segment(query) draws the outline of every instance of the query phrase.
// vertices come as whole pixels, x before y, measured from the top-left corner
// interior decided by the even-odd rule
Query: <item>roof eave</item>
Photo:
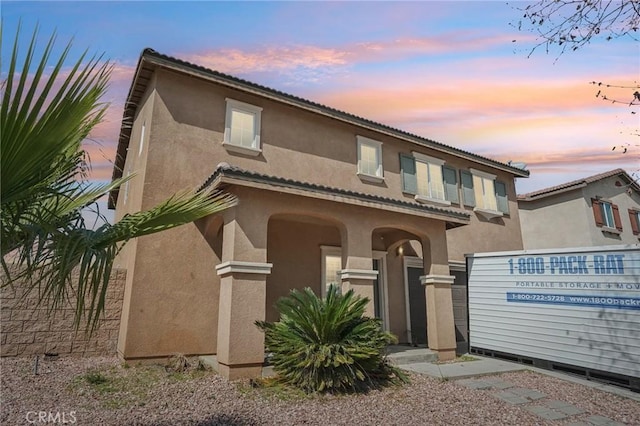
[[[146,48],[141,54],[126,99],[120,131],[112,175],[112,181],[122,177],[132,130],[133,120],[139,105],[138,104],[139,99],[134,99],[134,93],[141,93],[140,98],[146,90],[149,79],[141,78],[141,73],[148,61],[146,54],[150,49]],[[119,191],[119,188],[115,188],[109,193],[108,204],[108,208],[112,210],[116,208]],[[140,81],[145,79],[144,83]]]
[[[535,201],[546,198],[550,196],[556,195],[564,193],[569,192],[583,188],[587,186],[587,182],[582,182],[582,183],[574,185],[569,186],[565,188],[559,189],[552,191],[531,196],[519,196],[517,201],[524,201],[526,202],[531,201]]]
[[[636,181],[625,171],[622,169],[615,169],[613,170],[596,175],[548,188],[543,189],[525,194],[518,195],[516,200],[525,202],[534,201],[559,194],[583,188],[592,183],[598,182],[604,179],[615,177],[620,177],[627,181],[631,188],[640,193],[640,187]]]
[[[446,221],[448,229],[469,224],[471,215],[465,212],[428,206],[422,206],[401,200],[396,200],[356,193],[309,183],[290,180],[273,176],[262,175],[246,171],[225,165],[218,167],[199,189],[200,190],[209,187],[218,188],[224,185],[234,185],[247,186],[304,196],[331,201],[344,202],[351,204],[412,214],[433,219]]]

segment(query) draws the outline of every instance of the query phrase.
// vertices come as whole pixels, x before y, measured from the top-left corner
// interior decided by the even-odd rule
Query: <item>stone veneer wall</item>
[[[34,290],[24,297],[25,290],[16,284],[0,288],[0,356],[25,356],[48,353],[56,353],[60,355],[88,356],[107,355],[115,355],[116,351],[126,278],[126,270],[113,269],[106,296],[105,312],[99,326],[90,339],[84,332],[84,323],[78,332],[73,330],[74,308],[75,301],[71,300],[62,307],[49,313],[46,306],[37,306],[38,292]]]

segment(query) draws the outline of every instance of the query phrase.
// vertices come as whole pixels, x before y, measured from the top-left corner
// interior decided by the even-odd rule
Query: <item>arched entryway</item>
[[[330,284],[338,285],[342,291],[353,290],[357,295],[368,298],[371,302],[366,308],[366,315],[380,317],[387,328],[403,341],[410,341],[418,326],[411,326],[411,314],[407,322],[406,312],[412,305],[406,301],[404,259],[410,250],[423,254],[423,268],[419,277],[426,300],[410,297],[425,306],[428,332],[418,331],[419,335],[428,335],[428,345],[443,359],[450,359],[455,352],[450,286],[452,279],[448,267],[445,222],[416,215],[306,197],[295,194],[276,193],[250,187],[238,186],[231,188],[240,201],[238,205],[200,223],[199,228],[220,263],[213,265],[217,277],[211,284],[219,283],[217,346],[218,369],[226,378],[253,377],[260,374],[264,359],[264,336],[255,325],[256,320],[277,321],[279,315],[274,305],[279,298],[288,295],[291,289],[311,288],[316,294],[323,295]]]
[[[274,214],[269,219],[267,233],[267,262],[272,264],[271,274],[267,277],[266,296],[266,321],[275,321],[279,319],[278,313],[274,306],[278,299],[288,295],[292,289],[311,288],[316,295],[323,295],[328,284],[339,284],[340,280],[337,274],[342,267],[340,249],[342,240],[340,223],[329,218],[297,213],[285,214]]]
[[[421,277],[425,275],[422,241],[427,239],[426,236],[395,227],[383,227],[375,229],[372,233],[373,246],[383,251],[386,255],[384,259],[384,286],[380,299],[387,305],[380,309],[384,314],[389,330],[396,335],[401,343],[427,344],[427,308],[425,287],[421,282]]]

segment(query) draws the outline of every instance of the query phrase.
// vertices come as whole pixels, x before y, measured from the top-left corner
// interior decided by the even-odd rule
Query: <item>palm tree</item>
[[[387,345],[398,342],[394,335],[381,329],[381,320],[364,316],[369,299],[358,297],[352,289],[342,295],[337,285],[329,287],[325,300],[317,297],[311,289],[292,290],[288,297],[281,298],[275,303],[280,315],[280,321],[273,323],[258,320],[256,324],[265,334],[265,349],[271,353],[271,361],[281,381],[309,393],[322,392],[328,393],[362,391],[388,384],[406,382],[407,378],[400,370],[389,363],[385,354]]]
[[[70,300],[75,300],[75,321],[76,329],[85,320],[88,330],[94,330],[104,309],[105,298],[114,259],[124,243],[133,238],[158,232],[188,223],[232,206],[237,201],[232,195],[209,190],[176,194],[151,210],[128,215],[113,225],[106,223],[95,230],[87,227],[81,213],[83,209],[95,205],[96,201],[124,183],[128,178],[115,180],[110,183],[95,185],[87,182],[88,158],[81,146],[82,142],[102,119],[108,106],[99,100],[107,88],[112,64],[99,56],[87,57],[86,52],[69,68],[65,66],[71,47],[70,41],[57,59],[52,59],[56,36],[52,35],[36,61],[37,28],[34,32],[26,53],[19,53],[19,28],[11,52],[8,73],[3,81],[0,111],[1,147],[0,181],[1,251],[5,279],[1,285],[25,285],[38,290],[40,302],[53,309]]]

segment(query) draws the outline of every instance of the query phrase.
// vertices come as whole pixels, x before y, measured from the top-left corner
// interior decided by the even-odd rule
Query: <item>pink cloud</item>
[[[420,64],[395,70],[371,70],[356,75],[351,68],[356,64],[391,61],[421,55],[462,50],[480,50],[505,42],[504,37],[475,38],[463,33],[453,36],[417,39],[400,39],[383,42],[359,43],[335,47],[293,45],[252,50],[222,49],[174,56],[220,71],[240,75],[259,82],[251,73],[272,73],[289,74],[289,81],[314,79],[323,82],[322,86],[292,91],[293,93],[336,108],[474,152],[504,161],[523,161],[530,164],[533,175],[575,172],[576,168],[601,165],[630,168],[630,158],[610,154],[610,148],[627,140],[619,134],[619,115],[628,112],[623,108],[609,106],[595,97],[598,88],[588,82],[599,77],[588,72],[563,73],[547,67],[545,76],[531,73],[532,62],[519,57],[478,59],[440,64]],[[100,148],[90,148],[94,166],[93,179],[110,178],[125,97],[135,68],[119,64],[113,71],[111,89],[107,97],[112,103],[104,122],[95,128],[92,137],[103,143]],[[633,81],[637,76],[618,72],[606,77],[609,83]],[[602,108],[611,108],[611,114],[602,113]]]
[[[177,54],[180,58],[222,72],[242,75],[258,72],[275,72],[287,73],[294,70],[306,69],[313,70],[325,69],[327,71],[366,62],[381,62],[420,55],[461,51],[474,51],[507,42],[508,36],[499,36],[477,37],[472,34],[458,31],[427,38],[407,38],[378,42],[363,42],[334,47],[326,47],[303,45],[269,46],[251,50],[245,50],[225,48],[192,53]]]
[[[275,70],[288,70],[301,67],[306,68],[315,68],[347,65],[347,52],[332,48],[325,48],[313,46],[290,46],[288,47],[269,47],[254,51],[244,51],[237,49],[222,49],[193,54],[181,55],[185,60],[219,71],[234,74],[244,74],[252,72],[271,72]]]
[[[522,153],[518,156],[518,160],[527,163],[532,168],[538,169],[561,170],[569,166],[574,166],[577,164],[585,166],[590,164],[597,165],[609,165],[613,168],[631,164],[638,161],[638,155],[631,153],[624,154],[610,149],[604,150],[597,147],[585,147],[581,149],[571,149],[560,152],[548,152],[542,151],[536,152]],[[509,161],[508,155],[500,155],[496,158],[503,161]]]
[[[436,137],[432,132],[438,129],[456,128],[454,133],[467,139],[487,142],[484,136],[495,136],[498,129],[504,134],[526,130],[540,132],[549,126],[556,128],[570,127],[581,120],[590,126],[603,128],[619,115],[629,113],[628,108],[611,106],[596,98],[597,88],[581,77],[562,77],[553,79],[535,78],[505,79],[502,73],[479,79],[451,77],[445,74],[426,79],[421,76],[395,75],[388,73],[376,79],[364,75],[356,87],[342,87],[334,91],[316,92],[314,99],[322,103],[379,121],[403,128],[428,137]],[[633,81],[633,75],[613,75],[611,81]],[[611,125],[608,130],[618,127]]]

